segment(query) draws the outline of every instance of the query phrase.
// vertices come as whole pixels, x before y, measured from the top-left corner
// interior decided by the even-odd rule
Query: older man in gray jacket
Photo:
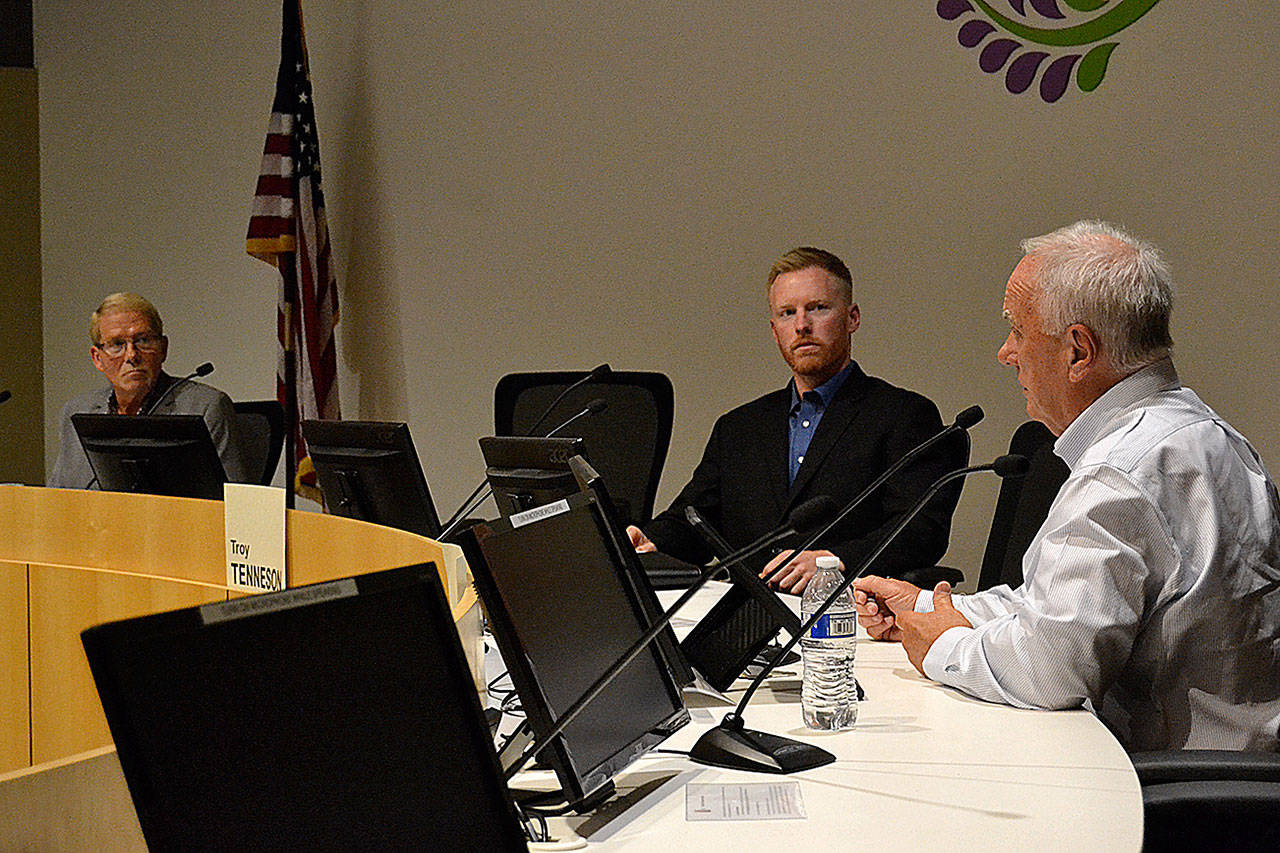
[[[95,366],[109,381],[108,387],[78,395],[65,404],[60,415],[60,451],[47,486],[78,489],[98,488],[96,479],[70,418],[73,414],[88,413],[131,415],[144,414],[198,414],[203,417],[223,464],[228,481],[246,481],[232,402],[224,392],[198,382],[178,380],[162,371],[168,344],[158,311],[146,298],[134,293],[116,293],[107,297],[90,318],[90,356]]]

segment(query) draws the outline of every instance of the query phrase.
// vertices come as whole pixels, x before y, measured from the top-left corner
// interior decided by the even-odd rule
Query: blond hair
[[[106,297],[91,315],[89,331],[91,342],[94,346],[101,346],[100,321],[103,316],[114,313],[123,312],[137,313],[146,316],[155,335],[163,336],[163,323],[157,310],[150,301],[138,294],[130,292],[117,292]]]
[[[771,266],[767,280],[767,288],[771,289],[777,277],[783,274],[798,271],[812,267],[821,268],[841,282],[843,294],[849,305],[854,305],[854,291],[851,273],[846,265],[835,255],[825,250],[813,247],[803,246],[788,250]]]

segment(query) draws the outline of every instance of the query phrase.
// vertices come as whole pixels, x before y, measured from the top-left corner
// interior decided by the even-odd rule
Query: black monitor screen
[[[327,507],[335,514],[409,531],[432,538],[438,537],[441,526],[407,425],[403,423],[355,421],[308,420],[302,422],[302,429]]]
[[[568,463],[573,456],[585,456],[585,444],[582,438],[496,436],[480,438],[479,444],[486,466],[486,477],[493,491],[494,499],[502,518],[556,501],[580,490]]]
[[[71,418],[101,490],[211,499],[222,499],[226,475],[203,418],[199,415],[123,415],[78,413]]]
[[[84,631],[83,642],[147,844],[151,850],[338,849],[526,849],[435,566],[426,564],[103,625]]]
[[[638,600],[612,550],[598,504],[590,494],[581,493],[523,515],[472,528],[480,553],[468,559],[490,616],[491,625],[536,738],[546,732],[586,689],[644,633],[646,622]],[[651,644],[581,713],[540,757],[555,768],[569,801],[582,800],[610,781],[612,776],[688,721],[679,690],[657,646]]]

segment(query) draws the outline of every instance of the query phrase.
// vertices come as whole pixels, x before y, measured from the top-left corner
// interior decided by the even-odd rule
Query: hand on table
[[[645,535],[641,529],[633,525],[627,525],[626,530],[632,546],[637,553],[651,553],[657,551],[656,545]]]
[[[801,594],[816,571],[816,559],[821,556],[835,556],[829,551],[825,550],[801,551],[779,574],[769,581],[770,585],[791,593]],[[774,570],[790,552],[777,554],[759,574],[763,578]]]
[[[950,585],[945,580],[936,586],[933,593],[933,611],[927,613],[905,612],[898,614],[898,626],[902,644],[911,662],[923,676],[923,661],[932,645],[942,633],[953,627],[972,627],[971,623],[953,607]]]
[[[902,640],[902,632],[899,627],[898,614],[913,612],[920,588],[905,581],[875,576],[867,576],[854,581],[854,597],[860,623],[873,639],[897,642]]]

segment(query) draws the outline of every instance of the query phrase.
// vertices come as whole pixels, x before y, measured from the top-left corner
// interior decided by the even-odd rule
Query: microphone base
[[[743,728],[740,718],[736,718],[736,726],[728,717],[726,721],[704,733],[689,753],[691,759],[696,762],[716,767],[782,774],[787,774],[822,766],[836,761],[834,755],[819,747],[788,738]]]

